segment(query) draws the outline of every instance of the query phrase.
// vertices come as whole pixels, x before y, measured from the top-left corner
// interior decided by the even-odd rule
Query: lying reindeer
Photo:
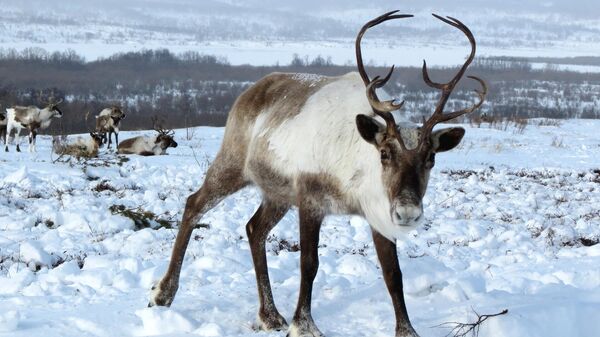
[[[155,130],[159,133],[155,136],[140,136],[128,139],[125,140],[118,145],[118,154],[136,154],[144,156],[161,155],[165,155],[168,147],[176,148],[179,145],[173,140],[174,130],[164,130],[164,129],[155,127]]]
[[[370,224],[375,248],[395,312],[396,337],[418,337],[412,326],[406,309],[400,268],[397,255],[396,239],[408,240],[406,234],[414,228],[423,215],[423,200],[436,155],[455,148],[466,133],[462,127],[450,127],[434,130],[434,126],[472,112],[481,106],[488,89],[480,78],[469,76],[483,87],[472,106],[452,112],[444,112],[448,99],[475,56],[475,40],[470,30],[457,19],[433,16],[464,33],[470,42],[471,54],[449,83],[438,83],[431,80],[424,62],[423,77],[427,85],[442,92],[432,115],[421,126],[396,123],[392,113],[403,106],[392,101],[380,101],[376,93],[391,77],[393,69],[384,77],[369,78],[364,68],[360,46],[362,36],[370,28],[388,20],[412,17],[392,11],[366,23],[357,35],[355,47],[358,71],[335,77],[305,74],[273,73],[259,80],[238,97],[229,114],[221,147],[207,172],[201,188],[188,197],[168,268],[162,279],[154,286],[149,305],[171,306],[177,291],[185,252],[197,221],[226,197],[249,185],[256,185],[262,192],[262,203],[245,226],[254,265],[260,304],[257,327],[264,330],[288,330],[288,337],[323,337],[310,313],[313,285],[319,263],[319,232],[324,218],[329,214],[353,214],[363,216]],[[298,208],[300,241],[300,288],[296,309],[289,326],[274,304],[267,268],[266,240],[271,230],[294,205]]]
[[[68,155],[76,157],[81,157],[90,158],[97,157],[99,148],[103,145],[103,135],[99,133],[93,132],[89,132],[90,138],[79,137],[73,142],[66,143],[62,143],[58,141],[53,141],[53,148],[54,152],[60,155]]]
[[[113,107],[103,109],[96,117],[96,132],[101,133],[103,137],[103,143],[107,143],[107,136],[108,138],[108,148],[110,148],[112,143],[111,136],[113,133],[115,136],[115,143],[118,147],[118,136],[121,120],[125,118],[125,114],[120,108],[116,106],[111,106]]]
[[[35,106],[16,106],[6,109],[7,113],[6,139],[5,144],[5,151],[8,152],[8,144],[9,136],[13,129],[16,130],[15,135],[16,148],[17,152],[20,152],[19,140],[19,135],[22,128],[27,128],[29,131],[29,152],[35,152],[36,138],[39,129],[44,129],[49,126],[53,118],[61,118],[63,114],[58,108],[58,105],[63,101],[61,100],[55,103],[50,102],[45,108],[41,109]]]

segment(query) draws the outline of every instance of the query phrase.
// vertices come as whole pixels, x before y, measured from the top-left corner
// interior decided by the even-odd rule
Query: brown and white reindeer
[[[54,152],[60,155],[68,155],[80,158],[80,157],[89,158],[97,157],[99,149],[103,144],[103,140],[102,135],[96,132],[89,132],[89,137],[78,136],[74,141],[62,142],[59,137],[53,138],[53,148]]]
[[[16,106],[6,109],[7,115],[7,121],[6,130],[5,151],[8,152],[8,145],[9,137],[13,129],[15,130],[15,139],[17,152],[20,152],[19,140],[19,135],[22,128],[25,128],[29,130],[29,152],[35,152],[36,140],[38,129],[45,129],[50,125],[53,118],[61,118],[63,114],[57,106],[63,101],[61,100],[57,102],[49,102],[45,108],[41,109],[35,106]]]
[[[120,107],[116,106],[111,106],[113,107],[103,109],[96,117],[96,132],[103,134],[103,141],[105,144],[108,140],[108,148],[110,148],[112,143],[111,136],[113,133],[115,136],[115,146],[118,146],[118,136],[121,120],[125,118],[125,114]]]
[[[171,305],[179,285],[179,278],[185,252],[195,223],[209,210],[227,196],[250,184],[258,186],[262,193],[262,203],[247,224],[246,228],[255,269],[260,305],[258,312],[258,327],[265,330],[280,330],[288,328],[288,337],[322,336],[311,315],[312,284],[318,269],[319,230],[324,217],[329,214],[355,214],[365,217],[371,227],[375,247],[396,315],[395,336],[417,336],[408,317],[403,292],[402,276],[398,261],[395,241],[413,228],[423,213],[422,201],[436,154],[453,148],[459,144],[466,130],[457,126],[433,131],[435,125],[473,111],[481,106],[487,92],[486,84],[480,78],[470,77],[483,85],[476,104],[462,110],[444,113],[444,107],[450,95],[474,58],[476,45],[471,31],[459,20],[433,15],[438,19],[462,31],[471,43],[471,54],[450,83],[438,83],[431,81],[424,62],[423,77],[428,86],[441,90],[441,96],[432,116],[421,126],[397,125],[391,112],[403,105],[379,100],[375,91],[389,81],[393,67],[386,77],[369,79],[363,65],[360,45],[363,34],[370,28],[388,20],[412,17],[392,11],[374,19],[363,26],[356,39],[356,51],[358,70],[339,77],[328,77],[316,75],[275,73],[267,75],[241,94],[230,111],[221,148],[210,168],[200,189],[188,197],[168,269],[159,283],[154,286],[149,305]],[[265,241],[269,232],[293,205],[299,210],[300,256],[300,289],[296,310],[289,327],[274,305],[267,268]]]
[[[165,129],[159,126],[155,117],[153,120],[154,129],[158,134],[154,136],[139,136],[125,140],[119,144],[117,152],[120,154],[136,154],[144,156],[161,155],[165,155],[168,147],[176,148],[178,145],[174,138],[174,131]]]
[[[1,111],[0,109],[0,140],[1,138],[3,142],[6,142],[6,126],[8,122],[6,111]]]

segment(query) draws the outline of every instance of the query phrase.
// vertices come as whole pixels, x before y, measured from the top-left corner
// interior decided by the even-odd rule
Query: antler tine
[[[373,27],[381,23],[389,20],[413,17],[413,15],[407,14],[394,14],[400,11],[399,10],[395,10],[386,13],[368,22],[362,27],[357,36],[355,43],[355,48],[358,70],[359,73],[365,85],[367,85],[371,82],[364,68],[364,64],[363,64],[361,47],[360,46],[362,38],[364,34],[368,29]]]
[[[488,90],[487,84],[481,79],[477,77],[473,76],[466,76],[469,78],[479,82],[482,87],[482,91],[475,89],[474,92],[478,94],[479,101],[471,106],[471,107],[449,113],[441,114],[438,123],[446,121],[451,120],[465,114],[473,112],[477,109],[484,103]]]
[[[476,43],[473,35],[469,28],[460,21],[452,17],[444,18],[436,14],[431,14],[436,18],[458,29],[466,35],[471,45],[471,53],[459,71],[449,83],[438,83],[431,80],[428,73],[426,61],[424,59],[422,71],[424,80],[428,86],[445,91],[449,91],[448,96],[462,77],[464,73],[475,57],[476,49]]]
[[[380,102],[375,93],[376,88],[383,86],[388,79],[394,67],[385,78],[381,79],[377,76],[368,84],[366,89],[367,97],[376,114],[386,121],[386,134],[391,135],[397,138],[403,150],[406,150],[406,147],[400,134],[397,132],[395,120],[391,112],[402,108],[405,102],[403,101],[398,104],[394,104],[392,100]]]
[[[377,76],[367,85],[366,89],[367,97],[371,106],[378,115],[381,115],[380,112],[389,112],[393,111],[398,110],[403,107],[404,101],[399,104],[394,104],[394,100],[383,101],[383,102],[379,100],[376,94],[376,89],[384,86],[389,79],[394,69],[393,65],[386,77],[382,79],[378,76]]]
[[[467,59],[454,77],[448,83],[438,83],[431,80],[427,68],[426,62],[424,59],[422,71],[424,81],[429,86],[436,89],[442,90],[442,94],[438,102],[435,110],[432,116],[426,121],[423,124],[420,143],[424,142],[425,138],[429,136],[433,128],[436,124],[456,118],[464,114],[472,112],[482,105],[488,90],[486,83],[478,77],[472,76],[466,76],[477,81],[482,85],[482,91],[475,90],[479,97],[479,101],[471,107],[450,113],[444,114],[443,110],[452,92],[465,73],[468,67],[474,59],[476,51],[476,43],[473,35],[469,28],[460,21],[452,17],[442,17],[436,14],[431,14],[437,19],[458,29],[465,34],[469,41],[471,46],[471,51]]]

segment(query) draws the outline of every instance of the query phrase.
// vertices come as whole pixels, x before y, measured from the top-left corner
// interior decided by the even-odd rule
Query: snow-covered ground
[[[132,336],[153,335],[176,336],[285,336],[285,332],[255,332],[251,329],[258,303],[251,259],[244,226],[259,204],[258,190],[248,187],[223,202],[200,221],[204,225],[194,231],[183,268],[180,290],[171,308],[146,308],[149,289],[166,269],[176,230],[167,228],[136,228],[130,219],[111,212],[111,206],[148,210],[167,220],[180,220],[186,196],[199,187],[206,169],[218,149],[224,129],[201,127],[187,140],[185,130],[177,130],[178,149],[170,149],[168,156],[152,157],[130,156],[128,162],[104,151],[101,159],[85,162],[52,162],[50,136],[38,137],[38,154],[0,152],[0,336]],[[600,121],[564,121],[558,126],[539,126],[531,121],[522,134],[515,129],[470,128],[458,149],[438,156],[425,201],[427,220],[398,245],[410,318],[421,336],[445,336],[451,327],[435,327],[450,321],[471,322],[474,318],[473,310],[486,315],[508,309],[508,314],[488,319],[481,328],[480,336],[509,337],[596,336],[600,327],[600,256],[600,186]],[[320,266],[313,293],[313,315],[321,330],[329,337],[393,336],[393,309],[377,263],[367,224],[360,217],[328,217],[321,233]],[[282,314],[290,321],[295,305],[299,283],[297,213],[292,210],[270,234],[268,256],[275,300]],[[122,139],[141,132],[125,132]]]

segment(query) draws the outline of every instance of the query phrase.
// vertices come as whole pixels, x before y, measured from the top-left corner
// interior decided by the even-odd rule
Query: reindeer
[[[176,148],[179,145],[173,140],[174,130],[167,130],[157,126],[156,118],[154,120],[154,129],[158,134],[155,136],[150,137],[146,136],[139,136],[125,140],[119,144],[117,152],[120,154],[136,154],[144,156],[161,155],[165,155],[168,147]]]
[[[96,132],[103,134],[103,142],[106,143],[107,141],[107,133],[108,135],[108,148],[110,148],[112,143],[111,138],[111,134],[115,134],[115,146],[118,146],[118,136],[120,125],[121,120],[125,118],[125,114],[120,108],[116,106],[111,106],[113,107],[103,109],[96,117]]]
[[[0,139],[2,139],[2,141],[6,143],[6,126],[8,122],[7,116],[6,115],[6,111],[0,111]]]
[[[412,125],[397,125],[391,112],[403,107],[393,101],[379,101],[375,90],[384,86],[393,72],[393,67],[385,77],[369,79],[363,64],[360,45],[363,34],[370,28],[388,20],[412,17],[392,11],[367,22],[358,33],[355,45],[358,71],[337,77],[302,74],[273,73],[261,79],[239,96],[229,114],[221,148],[207,172],[203,185],[187,199],[181,225],[177,235],[168,269],[163,277],[153,288],[149,305],[170,306],[178,289],[180,272],[186,250],[194,225],[204,214],[227,196],[250,184],[258,186],[262,193],[262,203],[246,225],[256,277],[260,306],[258,311],[257,328],[265,330],[280,330],[288,328],[288,337],[322,336],[311,315],[312,286],[318,267],[319,230],[324,217],[329,214],[353,214],[363,216],[371,226],[374,244],[396,315],[395,336],[418,336],[410,322],[404,300],[401,270],[398,263],[395,240],[405,238],[404,234],[413,229],[423,215],[422,201],[436,154],[456,148],[466,131],[459,126],[433,131],[435,125],[474,111],[481,106],[487,93],[486,84],[478,77],[468,76],[481,84],[477,102],[472,107],[444,114],[444,108],[452,92],[474,58],[476,43],[470,30],[461,22],[451,17],[434,16],[464,33],[470,42],[471,54],[450,83],[436,83],[430,79],[425,61],[423,65],[423,77],[426,84],[442,92],[433,114],[419,127]],[[278,311],[273,300],[267,268],[265,241],[269,232],[293,205],[298,207],[300,242],[300,292],[295,312],[290,327]]]
[[[76,141],[65,143],[61,142],[60,138],[56,136],[53,140],[53,148],[54,152],[60,155],[70,155],[76,157],[81,157],[90,158],[97,157],[99,148],[103,146],[103,139],[101,134],[94,132],[89,132],[90,137],[79,137],[74,140]]]
[[[27,128],[29,131],[29,152],[35,152],[36,138],[38,129],[45,129],[50,125],[53,118],[61,118],[63,114],[57,106],[63,101],[61,100],[55,103],[49,102],[45,108],[41,109],[35,106],[16,106],[6,109],[7,113],[6,139],[5,144],[5,151],[8,152],[8,142],[10,134],[13,129],[16,130],[15,135],[16,148],[17,152],[20,152],[19,140],[19,135],[22,128]]]

